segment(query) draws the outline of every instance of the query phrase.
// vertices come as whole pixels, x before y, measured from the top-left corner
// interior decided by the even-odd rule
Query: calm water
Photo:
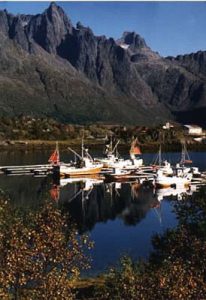
[[[181,200],[181,192],[193,193],[191,191],[181,190],[183,191],[172,190],[156,191],[151,188],[145,187],[140,188],[134,184],[121,184],[117,183],[105,184],[100,182],[92,185],[91,182],[71,184],[62,181],[59,186],[54,185],[52,178],[48,177],[44,178],[38,178],[27,176],[10,176],[0,175],[0,188],[9,194],[13,205],[30,210],[36,209],[45,198],[51,198],[51,201],[56,201],[63,211],[69,211],[72,217],[77,224],[80,234],[86,232],[96,244],[90,253],[93,261],[91,273],[97,273],[114,264],[122,254],[129,254],[135,258],[147,258],[152,249],[151,238],[155,233],[163,233],[165,229],[176,226],[177,222],[172,207],[172,200]],[[17,165],[45,163],[48,159],[50,153],[47,151],[40,151],[30,152],[20,151],[8,152],[1,152],[0,161],[0,165]],[[195,166],[197,166],[202,170],[206,170],[206,153],[200,152],[191,152],[190,156]],[[165,158],[172,162],[177,162],[180,157],[180,153],[166,153]],[[146,165],[154,160],[155,154],[145,154],[143,157]],[[67,161],[73,158],[66,152],[62,152],[62,160]],[[101,154],[96,151],[96,155]]]

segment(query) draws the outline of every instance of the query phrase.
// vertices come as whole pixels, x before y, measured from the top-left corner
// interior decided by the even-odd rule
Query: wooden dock
[[[29,165],[15,166],[17,165],[11,166],[0,166],[0,174],[5,174],[8,176],[26,176],[28,175],[38,177],[45,177],[49,175],[50,174],[54,174],[53,172],[53,168],[52,164],[37,164],[35,165]],[[155,174],[154,170],[150,166],[146,166],[138,169],[134,172],[131,171],[131,174],[123,175],[122,174],[122,178],[120,178],[117,180],[124,182],[128,180],[136,181],[140,183],[140,184],[145,183],[154,184]],[[202,172],[200,177],[196,178],[194,177],[192,181],[191,180],[191,185],[198,185],[198,186],[206,184],[206,171]],[[113,168],[105,168],[101,171],[100,175],[104,177],[106,181],[112,179],[112,175],[114,171]],[[113,178],[114,182],[118,179]]]
[[[40,175],[44,176],[52,173],[52,170],[53,168],[51,164],[43,164],[41,165],[31,165],[13,166],[0,166],[0,172],[1,174],[12,175],[33,175],[37,176]]]

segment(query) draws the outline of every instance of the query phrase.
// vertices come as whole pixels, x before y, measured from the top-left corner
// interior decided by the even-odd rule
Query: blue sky
[[[91,27],[96,35],[105,35],[109,37],[119,38],[124,31],[135,31],[145,38],[146,42],[154,51],[158,51],[163,56],[189,53],[201,50],[206,50],[206,36],[205,32],[206,24],[206,2],[125,2],[98,2],[57,2],[66,12],[75,25],[79,20],[83,25]],[[49,4],[49,2],[6,2],[0,2],[0,9],[5,9],[15,14],[19,13],[34,14],[41,13]]]

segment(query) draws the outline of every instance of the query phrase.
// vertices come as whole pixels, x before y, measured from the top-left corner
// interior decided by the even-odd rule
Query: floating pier
[[[31,165],[13,166],[0,166],[0,172],[1,174],[12,175],[28,175],[41,176],[45,176],[52,173],[52,170],[53,168],[51,164],[44,164],[40,165]]]
[[[99,175],[108,181],[115,181],[119,182],[136,181],[141,184],[143,183],[154,184],[155,174],[153,168],[150,166],[144,166],[134,171],[131,170],[131,174],[126,174],[115,178],[114,169],[112,168],[103,168]],[[52,164],[38,164],[38,165],[6,166],[0,166],[0,174],[5,174],[8,176],[23,176],[45,177],[50,174],[54,174],[54,172]],[[206,171],[202,172],[200,177],[194,177],[191,182],[191,185],[198,185],[198,186],[206,184]]]

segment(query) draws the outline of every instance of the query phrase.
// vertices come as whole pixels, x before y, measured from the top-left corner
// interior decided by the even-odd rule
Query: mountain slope
[[[147,113],[144,109],[138,108],[125,97],[109,97],[101,87],[95,85],[74,69],[71,65],[63,63],[45,53],[41,53],[41,55],[31,55],[26,53],[21,47],[17,46],[0,34],[0,101],[1,115],[21,115],[48,116],[56,118],[62,121],[67,121],[75,123],[95,122],[132,123],[137,118],[142,125],[147,118]]]
[[[62,121],[78,123],[97,122],[148,124],[156,124],[175,117],[179,118],[180,114],[190,112],[194,109],[206,108],[205,71],[205,54],[198,55],[198,60],[194,54],[182,59],[178,58],[163,58],[148,47],[144,39],[134,32],[125,32],[119,40],[109,39],[103,36],[95,36],[90,28],[83,27],[79,22],[75,28],[70,20],[61,8],[52,2],[46,11],[36,16],[26,15],[13,16],[6,11],[0,11],[0,115],[13,115],[26,114],[38,116],[48,116],[56,118]]]

